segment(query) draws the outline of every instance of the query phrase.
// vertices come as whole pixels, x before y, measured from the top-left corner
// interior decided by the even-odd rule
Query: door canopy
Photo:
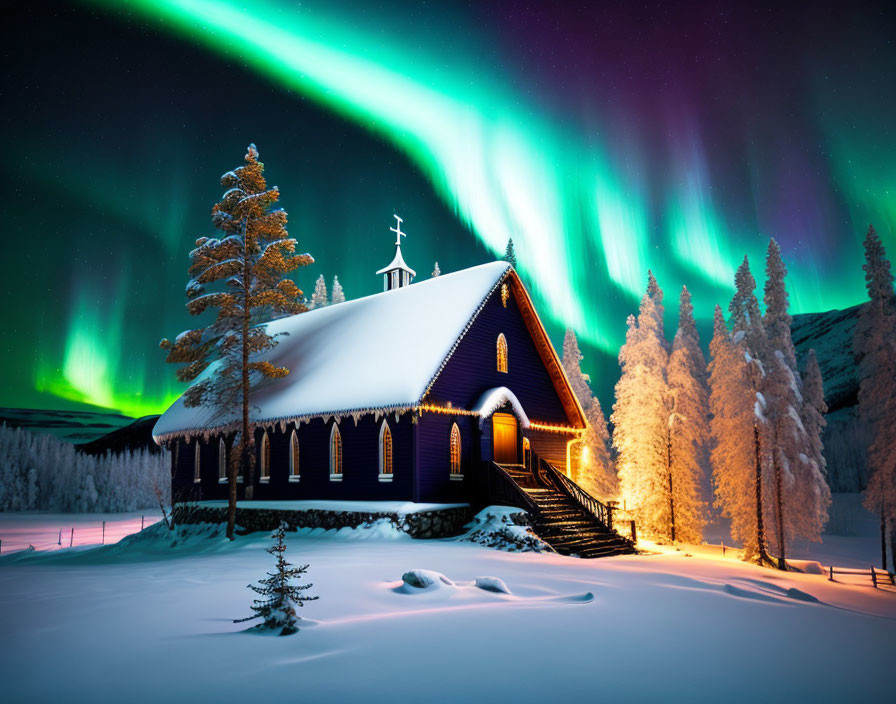
[[[479,417],[479,424],[481,429],[486,419],[499,409],[509,404],[521,427],[528,429],[530,422],[519,400],[511,390],[504,386],[491,389],[482,394],[474,406],[473,410]]]

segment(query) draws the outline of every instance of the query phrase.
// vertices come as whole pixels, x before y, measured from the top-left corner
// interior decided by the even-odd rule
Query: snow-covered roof
[[[511,270],[504,261],[488,263],[400,288],[281,319],[268,324],[269,334],[288,333],[262,358],[289,369],[291,373],[253,392],[251,418],[254,423],[332,415],[346,416],[372,410],[392,411],[417,405],[485,301]],[[173,434],[206,431],[235,423],[239,418],[236,410],[221,415],[206,407],[186,408],[181,397],[160,417],[152,433],[157,440]]]
[[[473,407],[472,411],[480,417],[480,428],[485,419],[497,410],[506,404],[509,404],[520,421],[520,425],[524,428],[528,428],[530,424],[529,419],[516,395],[505,386],[490,389],[482,394]]]
[[[400,245],[396,245],[396,253],[391,263],[382,269],[376,272],[377,275],[384,274],[390,271],[397,269],[405,270],[411,274],[411,276],[416,277],[416,272],[409,267],[405,262],[401,253]]]

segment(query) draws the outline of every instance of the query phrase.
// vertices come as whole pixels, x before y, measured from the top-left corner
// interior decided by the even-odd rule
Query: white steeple
[[[402,218],[395,214],[396,226],[389,229],[396,234],[396,251],[392,261],[388,266],[376,272],[377,275],[384,274],[384,291],[386,291],[406,286],[411,284],[416,272],[408,267],[402,257],[400,237],[406,236],[406,233],[401,231]]]

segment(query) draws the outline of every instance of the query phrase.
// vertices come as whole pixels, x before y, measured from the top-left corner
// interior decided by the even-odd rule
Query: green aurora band
[[[256,2],[249,5],[223,0],[141,0],[125,3],[102,0],[112,14],[132,10],[230,58],[236,56],[276,84],[294,90],[390,142],[416,165],[457,216],[491,252],[500,255],[511,236],[518,247],[521,271],[532,283],[539,308],[552,326],[570,326],[596,348],[614,355],[623,338],[625,317],[643,291],[647,269],[651,267],[667,291],[667,307],[674,308],[675,286],[687,282],[703,315],[730,296],[734,269],[745,254],[749,255],[759,280],[766,236],[761,217],[726,217],[724,205],[715,201],[703,147],[696,136],[676,153],[674,173],[660,185],[650,174],[643,148],[606,137],[581,137],[576,130],[560,129],[553,118],[502,76],[491,74],[470,56],[447,67],[443,58],[388,34],[364,35],[347,8],[339,11]],[[877,150],[848,137],[842,125],[856,116],[830,105],[818,128],[830,141],[831,174],[846,192],[855,245],[838,261],[835,273],[821,265],[809,242],[791,266],[790,286],[794,313],[846,307],[863,299],[859,240],[865,223],[872,218],[894,250],[896,166]],[[65,398],[137,414],[158,412],[180,392],[174,380],[151,384],[151,395],[141,373],[122,380],[118,357],[122,348],[121,312],[113,302],[106,310],[94,310],[80,296],[74,300],[61,368],[39,359],[35,381],[37,388]],[[177,216],[165,222],[143,217],[142,227],[158,228],[168,247],[178,247]],[[590,306],[594,300],[622,301],[623,305]]]

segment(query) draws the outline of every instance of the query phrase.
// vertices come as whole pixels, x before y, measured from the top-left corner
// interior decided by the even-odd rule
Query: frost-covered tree
[[[206,406],[221,416],[241,410],[240,439],[229,470],[230,495],[227,534],[232,540],[235,515],[238,470],[242,469],[248,478],[246,496],[251,499],[253,480],[254,441],[249,422],[250,397],[252,390],[265,379],[285,376],[290,370],[257,359],[257,355],[273,348],[278,342],[260,323],[282,316],[303,312],[302,292],[288,276],[298,268],[313,262],[311,255],[295,253],[296,240],[288,236],[286,211],[275,206],[279,199],[279,189],[267,187],[262,163],[255,145],[250,143],[244,165],[224,174],[220,180],[226,192],[212,210],[213,225],[222,233],[220,238],[200,237],[190,255],[191,263],[186,291],[188,313],[196,316],[216,309],[216,317],[209,325],[181,333],[173,342],[163,338],[160,347],[168,352],[167,361],[185,365],[177,371],[178,380],[192,383],[214,362],[213,370],[191,386],[183,396],[187,407]]]
[[[431,274],[432,279],[441,275],[441,273],[438,262],[436,261],[434,265],[434,268]]]
[[[324,276],[321,274],[316,281],[314,290],[312,294],[311,301],[309,308],[314,309],[324,307],[329,304],[328,294]]]
[[[865,262],[863,266],[869,301],[862,306],[854,337],[854,347],[858,360],[859,392],[859,415],[870,430],[871,440],[868,450],[869,481],[865,494],[865,506],[880,516],[882,565],[886,569],[886,536],[888,526],[890,531],[893,569],[896,570],[896,450],[896,339],[896,295],[894,291],[894,279],[884,246],[873,226],[869,226],[864,242]]]
[[[345,297],[343,289],[339,281],[338,280],[338,276],[334,276],[331,293],[331,303],[334,304],[345,302]]]
[[[789,313],[789,299],[785,284],[786,270],[777,242],[771,238],[767,250],[764,300],[766,310],[763,322],[766,333],[766,355],[762,391],[767,404],[765,415],[768,421],[769,451],[771,458],[771,480],[764,488],[767,494],[771,520],[774,526],[774,543],[778,558],[778,569],[786,569],[786,548],[788,540],[798,536],[819,542],[830,502],[829,488],[818,466],[810,460],[811,442],[802,421],[804,401],[802,397],[801,380],[796,368],[796,357],[791,335],[791,317]]]
[[[516,256],[512,238],[509,238],[507,243],[503,260],[507,262],[515,269],[517,269],[517,261]]]
[[[582,373],[580,365],[582,357],[574,331],[567,328],[563,346],[562,364],[575,394],[585,413],[587,423],[580,447],[579,468],[575,479],[585,491],[603,501],[614,499],[618,493],[618,484],[610,448],[610,439],[606,420],[599,401],[590,388],[588,375]]]
[[[648,274],[647,295],[653,299],[655,306],[655,314],[658,319],[658,323],[661,331],[663,328],[665,311],[663,302],[664,294],[651,270],[648,270]],[[668,350],[668,344],[664,337],[662,342]]]
[[[827,475],[822,437],[824,428],[826,424],[825,415],[828,409],[824,397],[823,380],[814,349],[809,349],[802,378],[803,382],[803,411],[802,416],[809,443],[808,461],[814,462],[819,471],[823,476]]]
[[[287,524],[283,521],[274,533],[275,543],[266,551],[277,559],[275,571],[271,572],[256,585],[247,586],[263,598],[254,600],[251,609],[256,613],[246,618],[233,620],[237,623],[262,618],[264,622],[258,628],[270,630],[279,630],[279,635],[284,636],[298,632],[300,619],[296,612],[296,607],[303,607],[305,602],[316,600],[318,596],[305,596],[304,592],[313,586],[312,584],[295,584],[291,582],[305,574],[309,566],[294,567],[285,560],[284,554],[286,547],[284,540]]]
[[[613,442],[621,493],[626,508],[633,511],[639,524],[647,532],[662,538],[671,538],[671,518],[668,486],[667,409],[667,388],[665,374],[668,357],[656,298],[646,293],[641,301],[638,317],[629,316],[626,340],[618,355],[622,374],[616,385],[616,397],[612,417],[614,427]]]
[[[668,489],[672,540],[696,543],[700,542],[705,521],[705,506],[700,490],[709,442],[708,405],[708,392],[706,384],[706,364],[700,345],[689,291],[683,286],[680,297],[679,322],[667,368],[667,459]]]
[[[734,343],[728,330],[721,308],[716,306],[714,316],[714,331],[710,346],[709,379],[712,446],[711,451],[715,504],[730,521],[732,537],[743,544],[746,560],[764,556],[764,541],[761,510],[757,510],[757,501],[760,496],[757,491],[757,464],[761,467],[757,437],[756,397],[749,364],[741,346]]]
[[[47,434],[38,434],[1,425],[0,433],[0,511],[103,512],[131,511],[157,507],[159,498],[164,503],[170,502],[170,453],[166,451],[153,453],[148,450],[125,451],[119,454],[88,455],[77,450],[75,446]],[[157,499],[156,486],[163,495]]]

